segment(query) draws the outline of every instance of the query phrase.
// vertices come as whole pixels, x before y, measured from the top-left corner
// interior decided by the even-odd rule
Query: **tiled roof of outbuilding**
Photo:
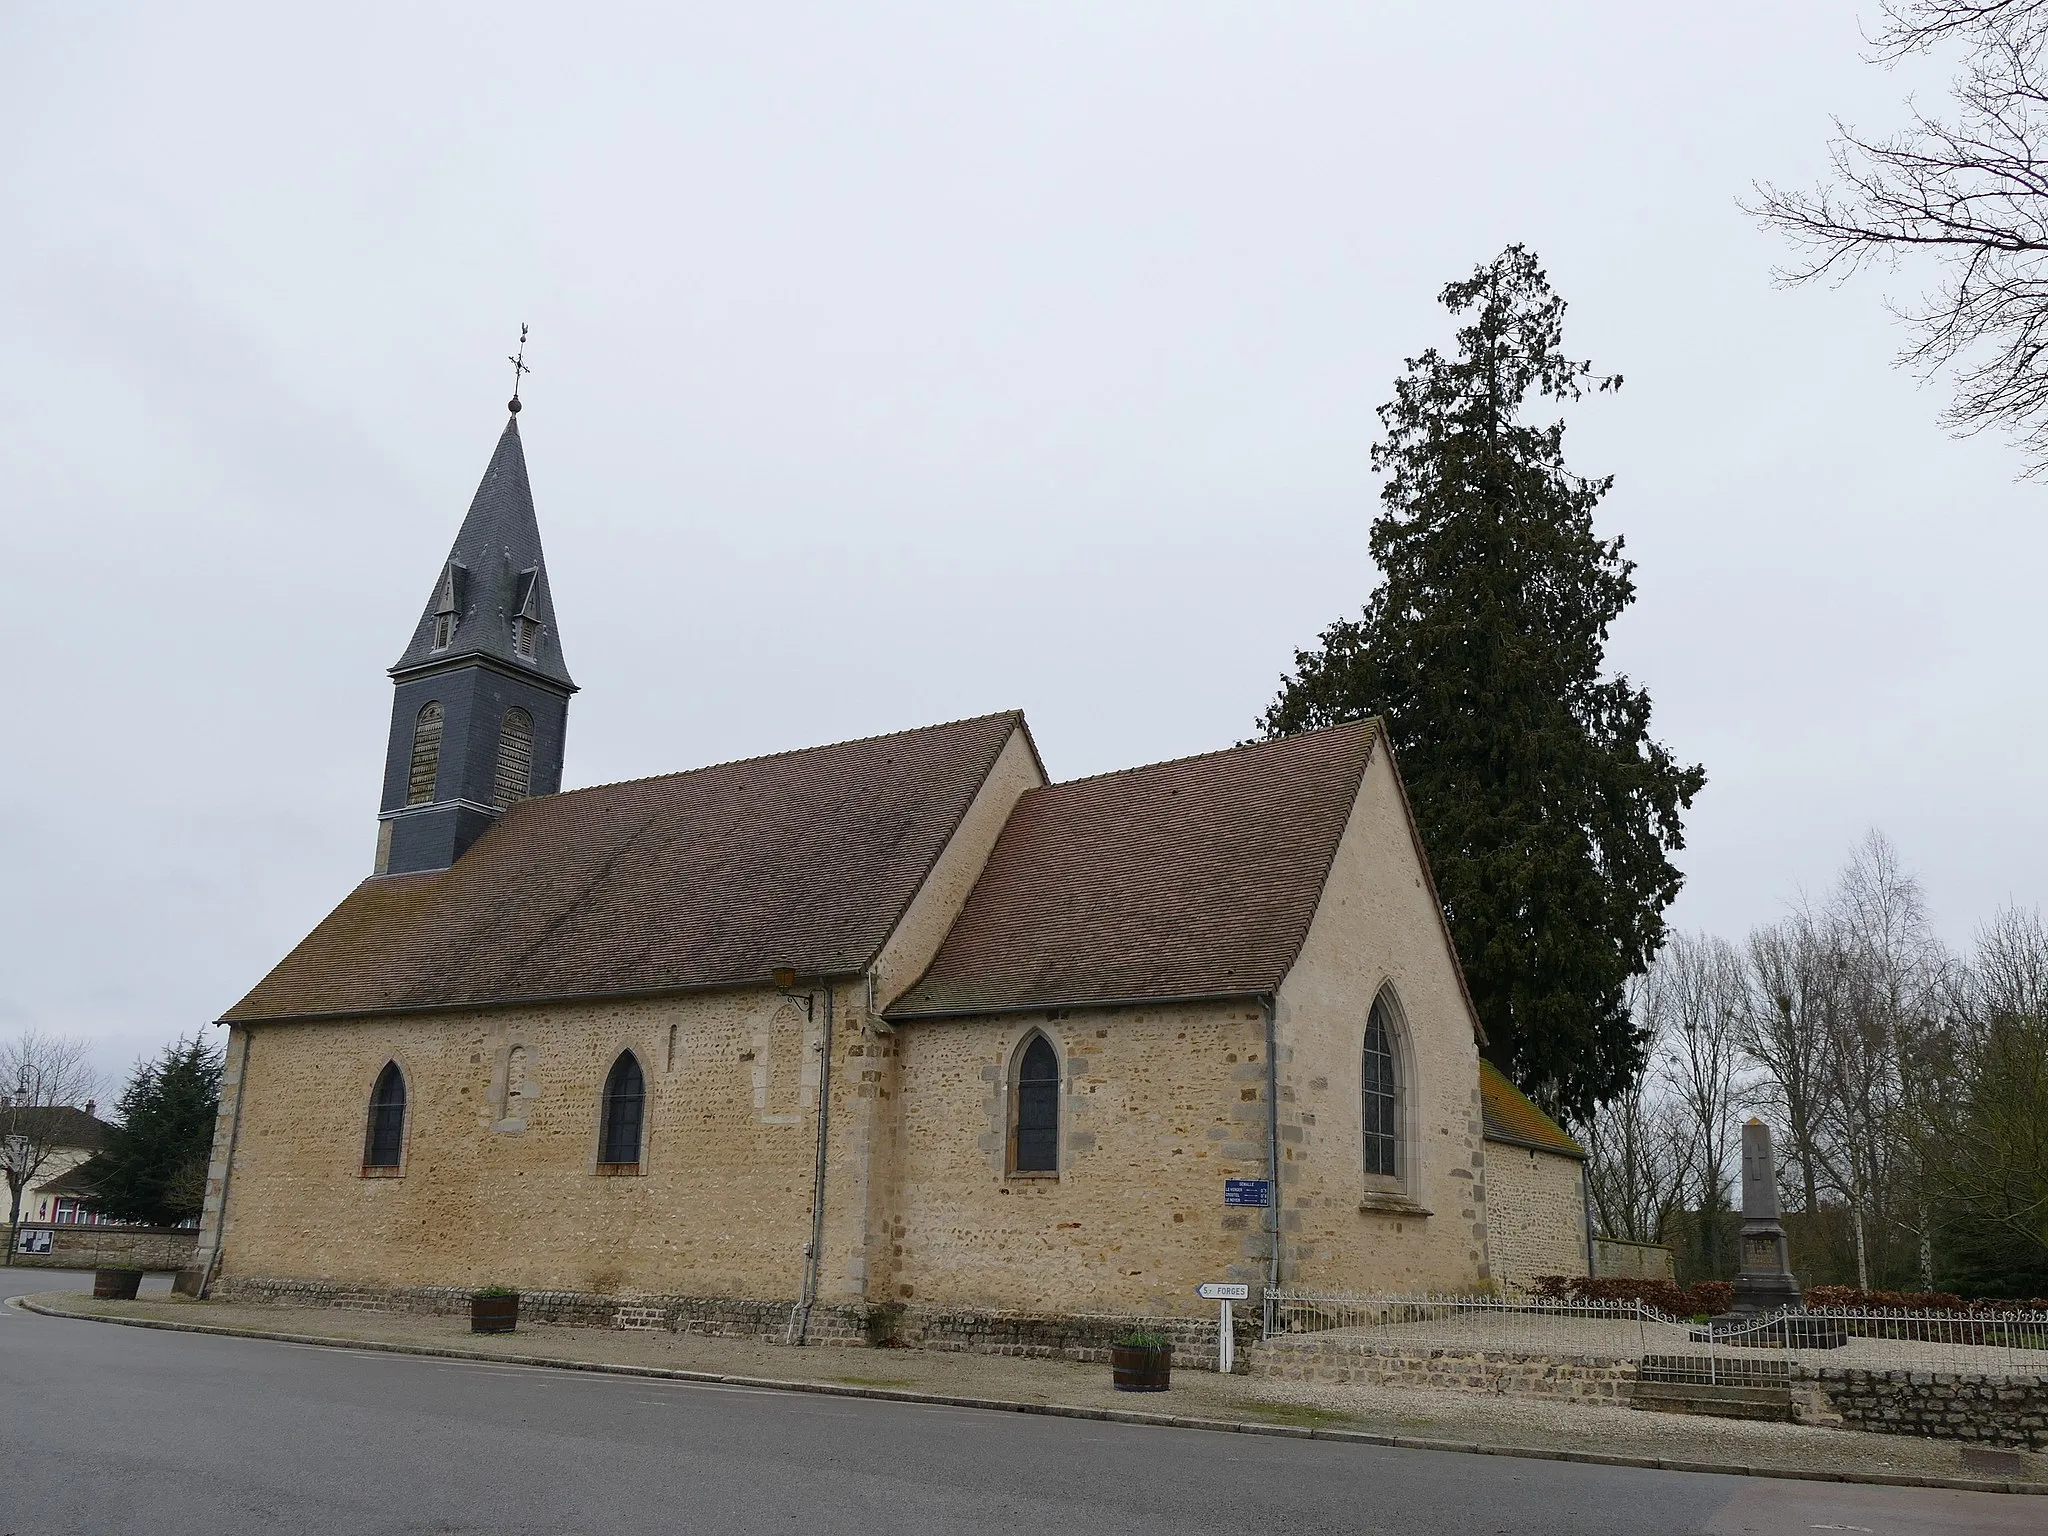
[[[894,1019],[1099,1003],[1250,994],[1276,989],[1300,951],[1379,733],[1378,721],[1361,722],[1037,789],[1021,798],[955,925],[926,973],[887,1012]]]
[[[0,1134],[19,1133],[25,1134],[45,1146],[98,1152],[106,1145],[109,1127],[88,1109],[69,1105],[26,1106],[16,1109],[0,1109]]]
[[[1484,1135],[1485,1139],[1581,1160],[1587,1155],[1583,1147],[1514,1086],[1492,1063],[1481,1059],[1480,1080]]]
[[[784,965],[806,975],[857,973],[869,964],[950,838],[1022,715],[1008,713],[520,802],[448,870],[367,879],[226,1016],[232,1022],[663,991],[762,980]]]

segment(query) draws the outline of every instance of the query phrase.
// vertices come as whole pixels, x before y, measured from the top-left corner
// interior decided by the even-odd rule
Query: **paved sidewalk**
[[[1350,1432],[1494,1451],[1525,1450],[1853,1480],[1966,1482],[1975,1487],[2021,1481],[2048,1486],[2048,1454],[2018,1453],[2018,1472],[1970,1464],[1958,1443],[1779,1424],[1750,1423],[1434,1389],[1312,1384],[1176,1370],[1169,1394],[1115,1393],[1106,1366],[913,1349],[790,1348],[754,1340],[523,1324],[514,1335],[472,1336],[463,1319],[414,1317],[352,1310],[235,1305],[162,1297],[127,1303],[99,1301],[73,1291],[27,1297],[32,1306],[84,1317],[165,1322],[226,1330],[563,1363],[701,1373],[884,1395],[911,1393],[1007,1404],[1153,1414],[1302,1431]]]

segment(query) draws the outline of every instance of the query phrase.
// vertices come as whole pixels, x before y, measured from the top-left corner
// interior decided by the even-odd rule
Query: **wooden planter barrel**
[[[1143,1348],[1115,1345],[1111,1346],[1112,1384],[1116,1391],[1165,1391],[1170,1389],[1171,1344],[1157,1348]]]
[[[133,1300],[137,1298],[143,1272],[138,1269],[101,1269],[95,1271],[93,1296],[97,1299]]]
[[[472,1332],[479,1334],[512,1332],[516,1330],[519,1297],[515,1294],[507,1296],[489,1296],[473,1295],[470,1304]]]

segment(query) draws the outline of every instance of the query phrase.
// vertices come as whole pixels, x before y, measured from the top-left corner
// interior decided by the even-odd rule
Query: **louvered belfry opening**
[[[1014,1171],[1021,1173],[1055,1173],[1058,1169],[1058,1135],[1060,1072],[1056,1052],[1044,1035],[1036,1035],[1027,1046],[1020,1060],[1015,1096]]]
[[[534,726],[531,713],[517,707],[507,710],[502,722],[494,785],[494,804],[502,809],[529,797]]]
[[[432,802],[437,776],[443,730],[443,710],[439,702],[429,702],[420,711],[416,719],[410,760],[406,803],[409,807]]]
[[[366,1170],[396,1170],[402,1161],[407,1094],[403,1075],[395,1062],[389,1062],[378,1076],[371,1095],[363,1164]]]
[[[598,1163],[600,1172],[638,1172],[645,1104],[645,1089],[643,1071],[631,1051],[625,1051],[617,1058],[604,1084],[601,1106],[601,1130]]]
[[[1397,1071],[1386,998],[1383,994],[1371,1008],[1365,1036],[1362,1076],[1362,1112],[1365,1172],[1370,1175],[1390,1177],[1398,1176],[1397,1101]]]

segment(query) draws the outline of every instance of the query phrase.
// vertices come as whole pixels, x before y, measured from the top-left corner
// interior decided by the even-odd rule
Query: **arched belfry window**
[[[533,737],[533,718],[526,710],[517,707],[507,710],[502,722],[495,777],[494,802],[500,809],[505,808],[529,796]]]
[[[619,1173],[639,1171],[645,1104],[645,1088],[643,1070],[631,1050],[622,1052],[613,1065],[604,1084],[601,1105],[598,1165],[600,1172]]]
[[[1057,1055],[1049,1040],[1042,1034],[1034,1034],[1019,1056],[1012,1098],[1011,1172],[1027,1174],[1050,1174],[1058,1172],[1060,1069]]]
[[[406,804],[410,806],[428,803],[433,799],[443,732],[443,709],[439,702],[430,702],[423,706],[416,719],[410,758]]]
[[[395,1062],[387,1062],[375,1081],[370,1098],[363,1162],[364,1170],[397,1171],[402,1162],[407,1095],[403,1074]]]
[[[1362,1069],[1362,1113],[1364,1169],[1369,1176],[1396,1178],[1401,1176],[1399,1141],[1400,1088],[1396,1025],[1390,1000],[1384,990],[1371,1007],[1365,1033]]]

